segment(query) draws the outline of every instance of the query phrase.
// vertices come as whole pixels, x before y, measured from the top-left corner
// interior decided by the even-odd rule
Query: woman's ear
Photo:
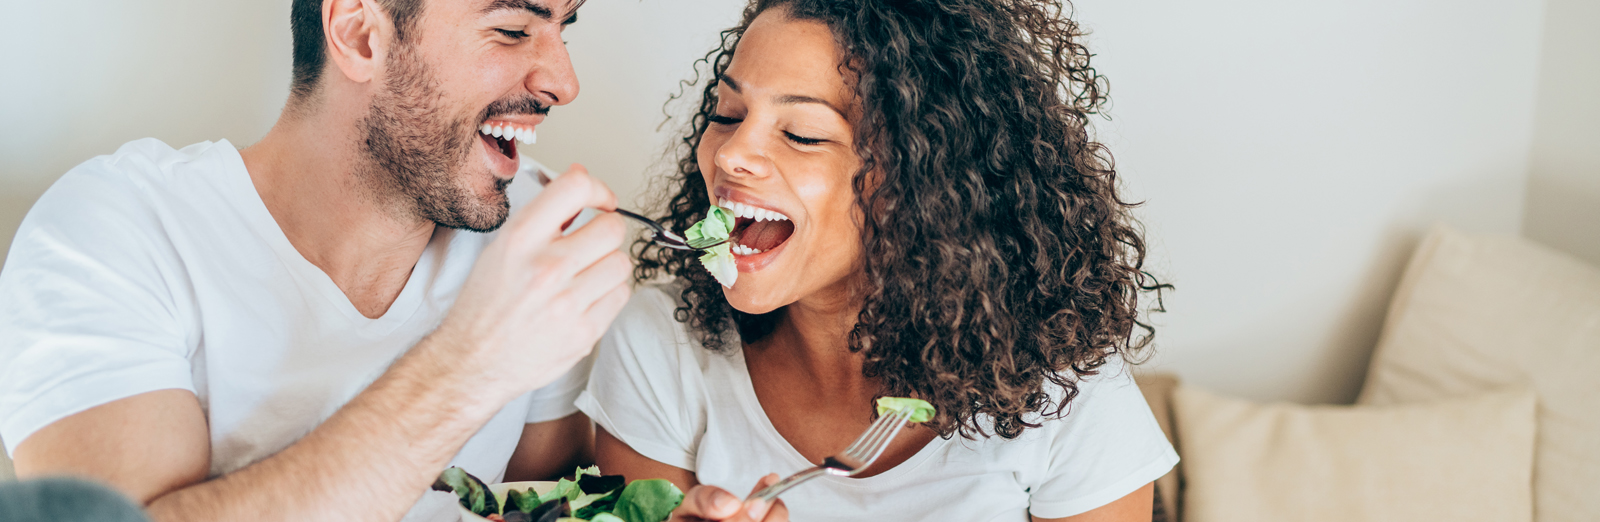
[[[394,34],[391,22],[381,8],[373,0],[324,0],[322,14],[326,48],[330,62],[341,71],[344,76],[355,83],[366,83],[372,81],[382,69],[383,62]]]

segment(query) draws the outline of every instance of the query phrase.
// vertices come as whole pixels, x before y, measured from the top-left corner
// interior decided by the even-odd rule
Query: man
[[[566,473],[589,457],[590,426],[571,404],[588,375],[581,362],[628,297],[629,261],[619,250],[625,226],[613,212],[562,233],[582,208],[614,209],[613,193],[575,166],[513,214],[508,187],[519,170],[515,138],[529,139],[550,108],[571,102],[579,90],[560,32],[575,20],[576,0],[295,0],[293,93],[280,119],[262,141],[241,151],[226,141],[175,149],[155,140],[139,140],[73,169],[42,197],[19,230],[0,282],[0,432],[22,478],[65,473],[106,483],[144,506],[154,520],[393,520],[402,518],[446,465],[459,465],[488,481],[542,479]],[[690,505],[730,498],[724,491],[693,492]]]

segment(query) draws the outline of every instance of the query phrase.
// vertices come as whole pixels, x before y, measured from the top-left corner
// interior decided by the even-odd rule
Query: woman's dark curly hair
[[[1141,270],[1146,248],[1128,204],[1120,198],[1110,153],[1088,136],[1089,118],[1105,101],[1106,82],[1092,67],[1080,27],[1067,17],[1071,5],[1059,0],[752,0],[738,26],[722,33],[722,45],[700,62],[710,67],[700,104],[678,149],[681,154],[662,222],[679,231],[702,219],[711,203],[695,153],[717,104],[717,78],[726,70],[745,30],[761,12],[781,8],[789,19],[820,21],[829,27],[845,57],[841,67],[860,104],[854,147],[864,164],[852,179],[863,217],[863,303],[848,348],[865,354],[865,375],[881,379],[884,395],[921,397],[938,408],[938,416],[927,425],[943,435],[1015,437],[1038,424],[1036,414],[1059,416],[1076,395],[1078,378],[1096,373],[1109,357],[1133,355],[1148,346],[1155,332],[1138,318],[1140,291],[1163,289]],[[721,288],[691,253],[663,249],[642,240],[633,247],[640,260],[635,276],[641,282],[672,274],[684,285],[676,318],[690,326],[709,350],[728,350],[723,333],[735,327],[747,343],[771,333],[781,311],[755,316],[731,308]],[[1065,389],[1053,399],[1045,380]]]

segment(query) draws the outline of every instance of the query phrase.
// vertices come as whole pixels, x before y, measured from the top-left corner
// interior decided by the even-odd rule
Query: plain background
[[[1115,153],[1128,196],[1146,202],[1139,212],[1154,250],[1147,267],[1178,288],[1166,296],[1152,366],[1210,389],[1254,399],[1346,404],[1354,399],[1398,274],[1423,231],[1440,221],[1472,233],[1521,234],[1600,264],[1600,73],[1600,0],[1349,0],[1337,2],[1084,0],[1076,5],[1114,102],[1096,133]],[[4,0],[0,29],[0,254],[29,205],[54,179],[78,163],[138,138],[157,137],[174,146],[224,138],[244,147],[268,131],[287,95],[290,65],[289,1],[229,2],[178,0],[48,2]],[[553,111],[537,144],[522,150],[554,167],[580,161],[640,207],[681,120],[664,121],[683,105],[663,106],[742,8],[739,0],[590,0],[567,35],[583,88],[575,104]]]

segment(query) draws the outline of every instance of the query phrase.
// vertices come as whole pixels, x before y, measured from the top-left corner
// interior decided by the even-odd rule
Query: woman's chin
[[[788,303],[777,297],[770,291],[771,285],[766,285],[752,274],[741,274],[739,279],[732,288],[723,287],[726,301],[735,309],[746,314],[761,315],[777,310]]]

